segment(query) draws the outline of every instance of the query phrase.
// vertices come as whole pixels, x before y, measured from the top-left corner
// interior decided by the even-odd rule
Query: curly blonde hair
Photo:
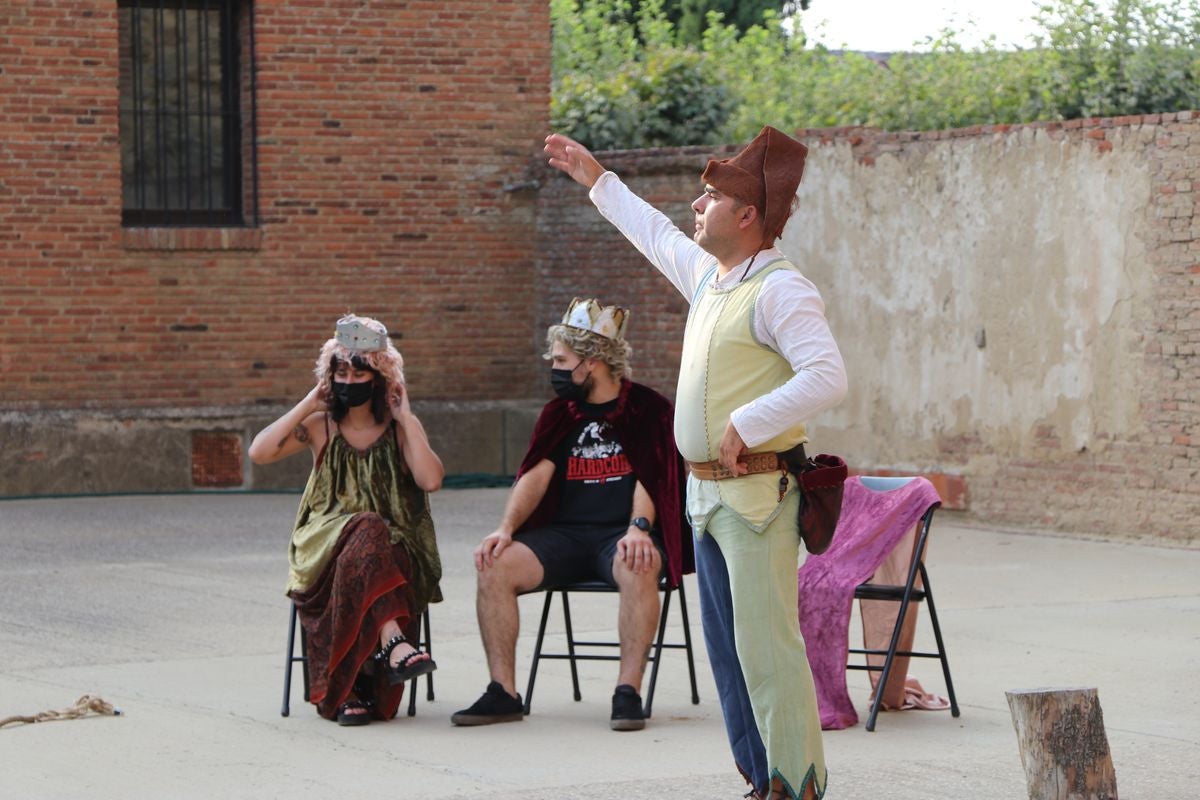
[[[607,365],[616,379],[630,378],[632,374],[630,363],[633,351],[631,345],[623,339],[612,339],[560,323],[549,327],[547,334],[547,349],[542,358],[548,360],[552,359],[552,347],[555,342],[560,342],[583,359],[598,359]]]

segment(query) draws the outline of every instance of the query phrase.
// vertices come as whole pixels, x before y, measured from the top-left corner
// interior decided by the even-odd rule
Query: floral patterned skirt
[[[338,707],[354,692],[360,700],[371,700],[373,717],[385,720],[395,716],[403,695],[404,685],[390,686],[382,670],[376,670],[371,656],[380,649],[380,631],[389,620],[396,620],[411,642],[417,642],[420,614],[414,605],[409,558],[402,544],[391,545],[387,525],[379,515],[371,513],[355,514],[344,526],[332,556],[315,583],[304,591],[291,592],[303,630],[309,671],[309,698],[323,718],[336,719]]]

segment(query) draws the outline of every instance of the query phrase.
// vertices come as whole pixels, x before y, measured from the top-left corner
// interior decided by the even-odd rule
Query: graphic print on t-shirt
[[[581,421],[564,439],[555,452],[556,478],[561,481],[557,521],[561,523],[595,525],[623,524],[628,522],[636,479],[628,459],[608,422],[601,418],[592,417]]]
[[[591,421],[586,424],[580,432],[568,452],[566,477],[567,481],[582,481],[586,483],[603,483],[632,473],[632,469],[618,441],[612,438],[605,421]]]

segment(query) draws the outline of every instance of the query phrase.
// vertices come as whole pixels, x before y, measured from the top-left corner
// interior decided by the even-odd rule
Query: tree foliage
[[[662,5],[664,15],[676,28],[680,41],[695,44],[699,43],[709,23],[709,12],[717,12],[725,20],[743,33],[755,25],[762,25],[765,12],[771,11],[778,15],[788,15],[808,8],[810,0],[663,0]],[[630,19],[636,19],[641,12],[642,0],[630,0],[631,14]]]
[[[627,0],[599,0],[581,5],[573,0],[552,0],[554,31],[554,82],[551,115],[552,126],[597,149],[611,149],[719,143],[733,107],[732,97],[714,69],[714,59],[699,49],[675,45],[675,29],[662,11],[662,0],[643,0],[636,24],[618,22],[630,12]]]
[[[1093,116],[1166,112],[1200,107],[1200,0],[1110,0],[1047,0],[1035,18],[1041,31],[1025,50],[1002,50],[993,39],[971,50],[958,43],[962,32],[947,28],[926,38],[924,51],[877,57],[808,45],[773,8],[762,9],[761,22],[742,27],[711,11],[699,40],[690,39],[667,13],[667,2],[683,7],[683,0],[619,0],[552,0],[555,38],[552,125],[597,149],[745,141],[765,123],[785,129],[861,125],[893,130],[919,130]]]

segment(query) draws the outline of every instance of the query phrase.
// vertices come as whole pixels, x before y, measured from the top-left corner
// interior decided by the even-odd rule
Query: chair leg
[[[958,718],[960,714],[952,682],[948,660],[942,636],[928,576],[922,562],[920,569],[928,610],[943,671],[946,686],[951,706],[952,716]]]
[[[430,631],[429,612],[427,606],[418,625],[417,648],[423,647],[432,660],[433,655]],[[407,711],[407,716],[412,717],[416,715],[416,698],[419,681],[419,676],[410,679],[409,688],[409,701]],[[433,673],[429,671],[426,675],[427,681],[427,700],[432,702],[434,698],[433,683]]]
[[[581,694],[578,677],[575,644],[570,614],[569,599],[569,592],[563,588],[560,593],[562,599],[564,620],[567,643],[575,702],[581,701]]]
[[[644,715],[648,720],[651,716],[653,700],[662,653],[671,594],[672,590],[668,588],[664,591],[659,623],[654,648],[650,681],[643,711]]]
[[[433,657],[429,610],[427,606],[423,614],[424,638],[424,645],[431,658]],[[435,698],[433,683],[433,672],[426,673],[427,685],[426,698],[428,702],[433,702]]]
[[[282,704],[281,709],[281,716],[288,717],[290,713],[290,694],[294,660],[293,658],[297,617],[297,612],[294,604],[291,604],[289,628],[285,658],[285,673]]]
[[[875,697],[872,703],[866,726],[867,732],[873,732],[878,714],[881,707],[885,688],[890,676],[903,626],[911,600],[911,593],[914,576],[910,574],[907,586],[902,599],[886,655],[880,679],[876,687]]]
[[[526,690],[523,712],[526,716],[530,713],[533,691],[539,663],[541,656],[547,621],[553,596],[555,590],[547,590],[542,612],[534,651],[531,663],[530,673]]]
[[[685,648],[691,688],[691,703],[698,705],[700,701],[698,693],[690,629],[690,624],[687,610],[686,597],[682,580],[678,587],[679,603],[683,626]]]

